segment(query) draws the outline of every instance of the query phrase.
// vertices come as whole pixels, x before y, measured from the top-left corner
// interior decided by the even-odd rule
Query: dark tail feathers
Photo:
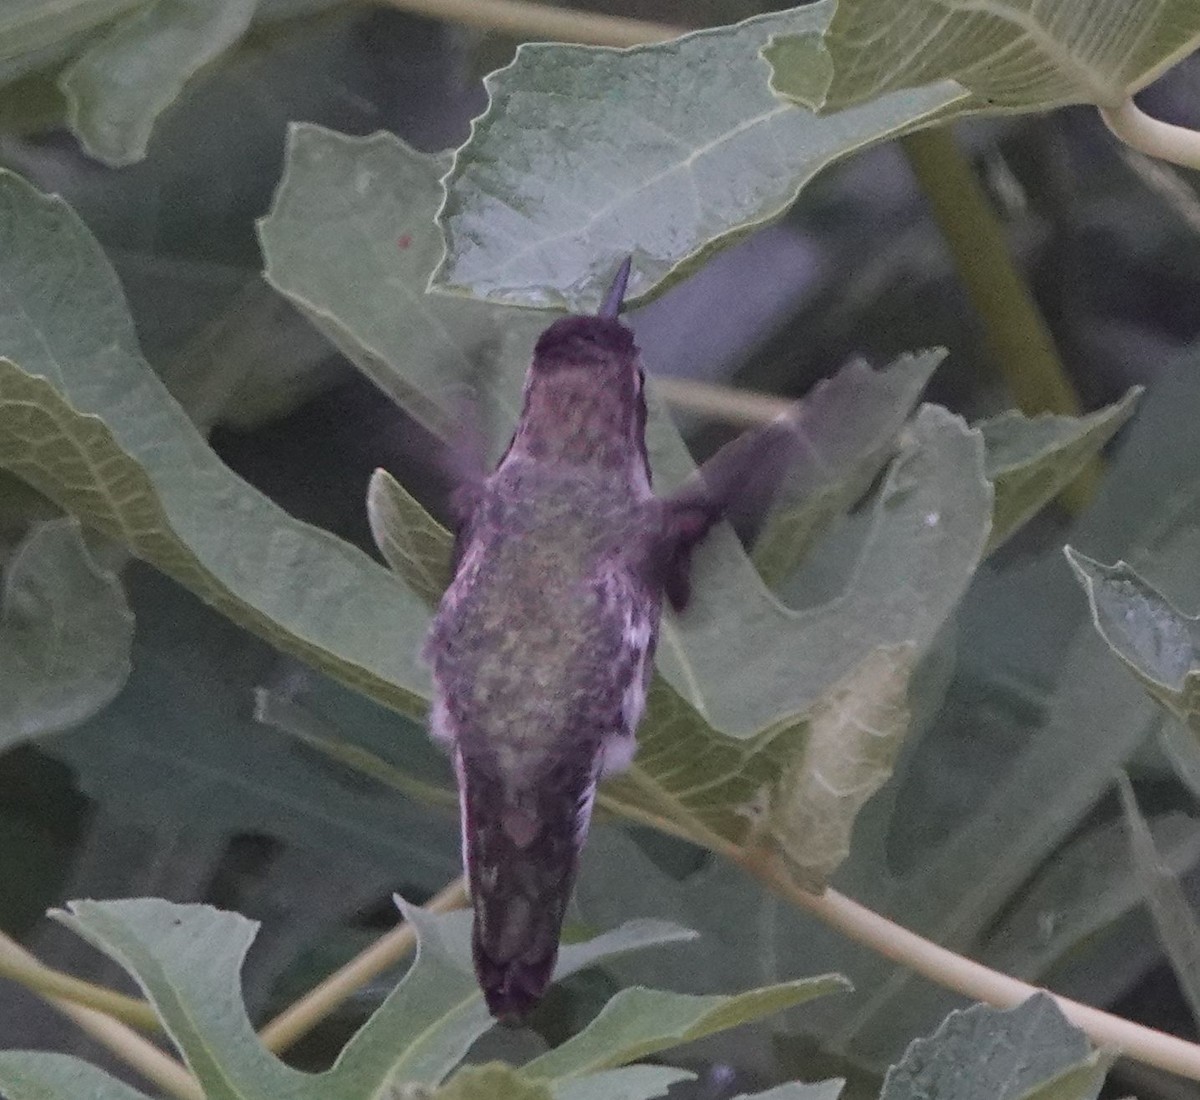
[[[464,851],[474,911],[473,952],[477,976],[491,1014],[506,1023],[520,1023],[540,1001],[551,979],[557,957],[561,928],[577,871],[579,851],[587,827],[595,779],[592,761],[580,769],[565,761],[518,785],[496,774],[489,761],[464,761],[463,804]]]

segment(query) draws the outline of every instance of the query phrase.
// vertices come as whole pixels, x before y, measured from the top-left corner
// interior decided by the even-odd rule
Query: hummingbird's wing
[[[719,520],[729,520],[743,541],[751,542],[768,512],[783,479],[795,459],[801,441],[797,427],[800,402],[761,428],[745,432],[713,454],[681,488],[662,502],[661,536],[652,549],[652,572],[676,612],[685,609],[690,597],[690,566],[693,549]]]
[[[404,435],[404,449],[413,459],[432,471],[446,494],[446,517],[454,539],[451,570],[456,572],[469,536],[467,527],[481,497],[488,472],[487,463],[488,444],[481,411],[474,395],[462,394],[457,400],[453,417],[446,417],[446,427],[439,431],[414,418],[408,421]]]

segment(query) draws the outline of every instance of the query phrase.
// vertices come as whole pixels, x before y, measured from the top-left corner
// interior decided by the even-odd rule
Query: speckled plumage
[[[436,688],[431,727],[453,753],[460,788],[464,855],[475,911],[474,947],[477,970],[492,1012],[500,1018],[520,1018],[539,999],[552,973],[563,919],[600,774],[628,764],[643,705],[660,611],[660,590],[648,568],[662,507],[651,493],[643,439],[645,417],[640,368],[630,332],[613,319],[569,318],[551,327],[539,342],[526,384],[524,412],[508,451],[494,473],[467,494],[457,539],[456,575],[441,604],[425,648]]]
[[[644,704],[664,592],[678,609],[687,601],[690,550],[721,514],[761,455],[744,446],[717,476],[715,495],[700,481],[666,501],[652,494],[644,438],[646,417],[641,367],[631,333],[615,319],[615,305],[609,316],[565,318],[540,337],[525,384],[523,412],[508,450],[493,474],[459,485],[453,497],[457,514],[455,576],[439,607],[424,650],[435,688],[430,730],[452,753],[460,789],[464,859],[475,913],[473,945],[477,973],[491,1012],[500,1019],[522,1019],[548,986],[599,777],[628,766]]]

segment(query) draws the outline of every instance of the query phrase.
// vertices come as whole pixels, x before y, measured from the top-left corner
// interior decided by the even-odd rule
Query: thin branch
[[[290,1047],[367,983],[406,957],[416,945],[415,930],[408,923],[401,923],[282,1012],[260,1030],[259,1037],[267,1048],[277,1053]],[[429,912],[442,913],[464,907],[467,903],[466,881],[460,877],[449,884],[424,906]]]
[[[160,1025],[154,1009],[145,1001],[75,977],[47,966],[4,933],[0,931],[0,978],[6,978],[46,997],[52,996],[100,1011],[143,1030],[157,1030]]]
[[[204,1100],[204,1091],[185,1067],[108,1012],[120,1009],[124,1015],[142,1017],[144,1011],[150,1014],[149,1027],[158,1026],[156,1013],[144,1002],[70,976],[45,966],[21,946],[2,935],[5,976],[19,982],[65,1016],[84,1032],[149,1081],[179,1100]],[[62,991],[70,990],[71,999],[48,992],[52,987]],[[104,1005],[104,1011],[78,1003],[85,997],[90,1004]]]
[[[792,407],[792,402],[783,398],[706,382],[670,377],[656,377],[653,383],[655,391],[672,406],[690,412],[722,419],[738,425],[755,426],[769,422]]]
[[[383,0],[392,7],[441,20],[509,34],[514,36],[552,41],[619,47],[626,47],[674,38],[686,32],[684,28],[586,11],[565,9],[526,0]]]
[[[818,896],[801,889],[777,861],[742,858],[738,862],[772,890],[851,939],[942,986],[970,998],[1006,1008],[1018,1005],[1037,992],[1051,994],[1066,1017],[1097,1045],[1118,1048],[1126,1057],[1195,1080],[1200,1080],[1200,1046],[1044,990],[994,970],[936,944],[831,889]]]
[[[30,989],[141,1075],[179,1100],[204,1100],[202,1089],[187,1068],[114,1016],[121,1015],[141,1026],[158,1027],[158,1019],[152,1008],[144,1002],[69,976],[46,966],[13,940],[0,932],[0,972]]]
[[[1079,416],[1080,403],[1055,348],[1053,338],[1024,281],[1012,262],[1000,223],[969,165],[944,127],[911,133],[901,139],[901,145],[926,197],[970,299],[983,324],[986,340],[1019,408],[1027,414],[1048,412]],[[1061,496],[1073,511],[1081,510],[1092,497],[1101,469],[1099,461],[1093,458]]]
[[[1117,107],[1098,107],[1100,115],[1111,132],[1127,145],[1147,155],[1193,170],[1200,170],[1200,132],[1188,128],[1166,123],[1148,116],[1129,98]]]
[[[206,1100],[199,1084],[184,1066],[132,1029],[103,1012],[81,1006],[60,998],[47,996],[46,1001],[73,1021],[79,1028],[103,1045],[123,1062],[160,1088],[179,1100]]]

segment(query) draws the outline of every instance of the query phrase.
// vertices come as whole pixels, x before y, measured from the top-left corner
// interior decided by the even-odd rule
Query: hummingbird
[[[459,786],[463,860],[474,912],[472,942],[475,971],[491,1014],[505,1023],[522,1022],[541,999],[551,978],[599,780],[628,768],[635,751],[635,731],[643,714],[664,596],[678,613],[689,603],[691,552],[714,525],[751,501],[767,499],[784,470],[791,431],[785,419],[746,434],[720,451],[675,493],[662,499],[653,493],[645,437],[647,417],[643,366],[633,333],[618,318],[631,270],[625,260],[598,313],[557,319],[538,338],[523,386],[523,409],[507,449],[490,475],[459,456],[444,461],[454,484],[449,503],[455,534],[452,581],[440,602],[422,653],[433,675],[430,733],[449,750]]]

